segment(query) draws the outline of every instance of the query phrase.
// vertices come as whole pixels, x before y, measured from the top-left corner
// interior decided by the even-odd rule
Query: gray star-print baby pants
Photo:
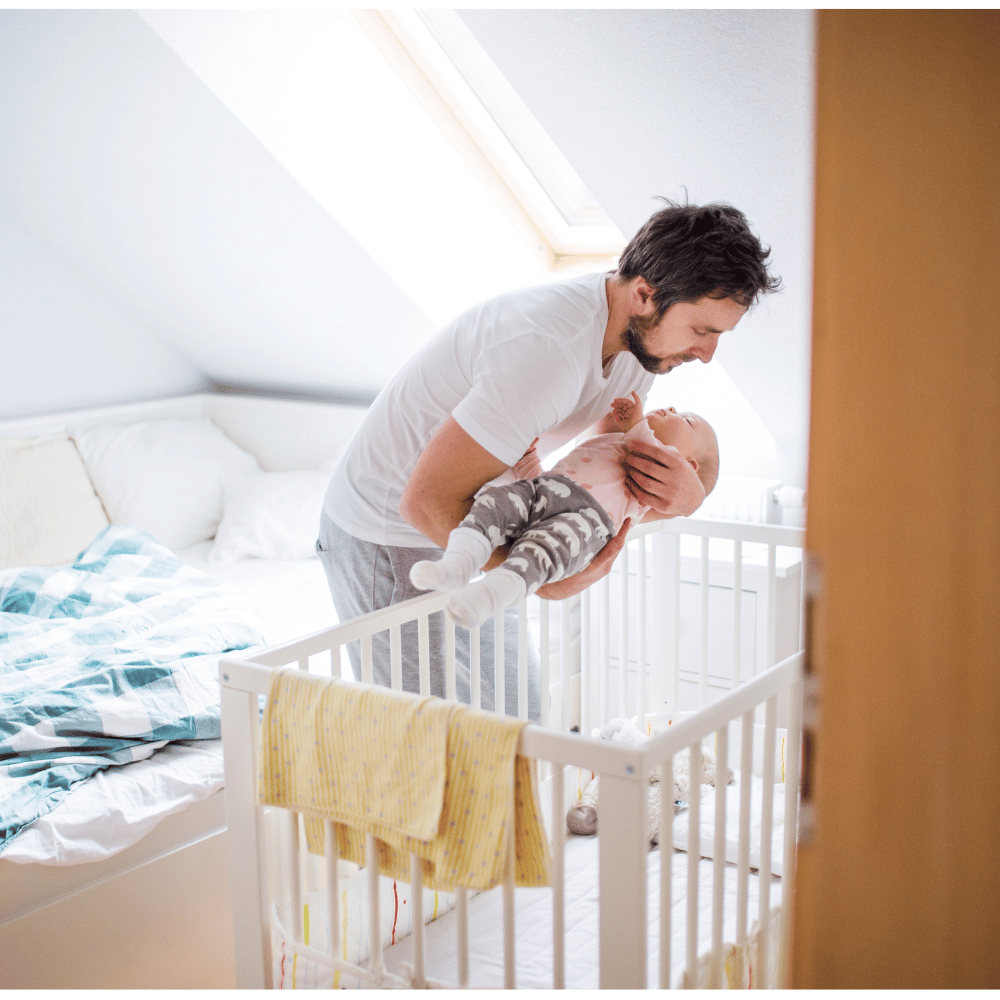
[[[519,480],[509,485],[487,488],[477,496],[469,513],[459,526],[477,530],[487,537],[494,549],[504,544],[510,544],[509,554],[502,566],[524,578],[529,595],[545,583],[559,580],[583,570],[616,531],[609,516],[589,492],[573,480],[561,474],[544,474],[531,480]]]

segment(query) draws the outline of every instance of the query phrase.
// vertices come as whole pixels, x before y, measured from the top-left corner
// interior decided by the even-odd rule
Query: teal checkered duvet
[[[0,574],[0,852],[25,825],[54,808],[76,784],[103,769],[145,758],[172,740],[209,739],[220,737],[220,711],[217,666],[219,654],[263,644],[258,616],[237,590],[187,566],[147,534],[112,524],[69,566],[21,569]]]

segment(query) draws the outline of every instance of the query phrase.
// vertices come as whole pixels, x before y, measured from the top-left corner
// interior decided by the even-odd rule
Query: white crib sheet
[[[135,844],[164,818],[221,789],[224,782],[221,740],[169,744],[146,760],[106,770],[77,786],[55,809],[23,830],[0,855],[0,859],[16,863],[69,864],[104,860]],[[199,543],[176,553],[182,561],[242,589],[261,615],[267,644],[277,644],[336,624],[337,618],[321,563],[316,559],[286,561],[251,559],[217,566],[206,561],[213,542]]]
[[[570,837],[566,842],[565,863],[566,989],[598,989],[599,981],[598,838]],[[551,891],[544,889],[518,889],[515,896],[516,960],[516,988],[551,989],[552,937]],[[502,889],[498,888],[469,900],[470,986],[477,988],[503,988]],[[671,984],[678,987],[686,960],[687,854],[672,852],[671,952]],[[456,912],[449,912],[426,928],[427,976],[453,982],[457,979]],[[659,888],[661,852],[656,848],[648,855],[647,878],[647,982],[654,987],[659,982]],[[701,858],[698,871],[698,955],[704,955],[711,947],[711,914],[713,862]],[[723,942],[736,942],[735,906],[738,874],[734,865],[724,867],[724,889],[728,915],[723,928]],[[402,964],[412,964],[412,938],[406,938],[385,951],[386,968],[400,975]],[[751,872],[748,885],[750,903],[748,929],[752,928],[759,909],[759,878]],[[782,886],[779,879],[771,879],[769,909],[780,907]]]

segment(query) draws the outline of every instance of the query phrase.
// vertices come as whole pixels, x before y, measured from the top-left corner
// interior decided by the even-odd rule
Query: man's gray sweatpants
[[[340,621],[345,621],[426,593],[415,588],[410,580],[410,568],[416,561],[441,558],[441,549],[385,546],[357,539],[339,527],[323,511],[316,548],[323,565]],[[515,607],[504,614],[506,714],[517,715],[517,613]],[[492,618],[480,627],[480,684],[481,708],[494,710],[494,630]],[[445,696],[444,647],[445,613],[441,612],[429,616],[431,694]],[[417,623],[401,626],[403,690],[419,692],[419,672]],[[459,626],[455,628],[456,670],[456,692],[459,701],[470,703],[470,632]],[[388,686],[391,681],[390,641],[388,630],[373,635],[373,671],[375,682]],[[540,717],[538,654],[528,638],[528,717],[536,722]],[[361,680],[360,644],[354,641],[347,647],[355,678]]]

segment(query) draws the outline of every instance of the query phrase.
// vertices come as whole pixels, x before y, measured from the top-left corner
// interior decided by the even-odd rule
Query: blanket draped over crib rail
[[[143,532],[112,524],[69,566],[20,569],[0,573],[0,851],[28,823],[52,810],[79,782],[108,767],[146,758],[171,740],[216,739],[221,735],[217,662],[220,654],[263,644],[258,615],[236,591],[183,564],[165,547]]]
[[[411,852],[422,859],[426,886],[447,890],[458,885],[485,890],[503,882],[508,831],[513,823],[516,883],[525,887],[549,884],[548,847],[534,793],[530,761],[516,753],[523,721],[473,710],[465,705],[286,670],[275,672],[264,717],[262,736],[261,801],[305,813],[309,851],[323,854],[323,818],[336,822],[341,857],[364,865],[365,834],[376,835],[382,872],[409,882]]]

